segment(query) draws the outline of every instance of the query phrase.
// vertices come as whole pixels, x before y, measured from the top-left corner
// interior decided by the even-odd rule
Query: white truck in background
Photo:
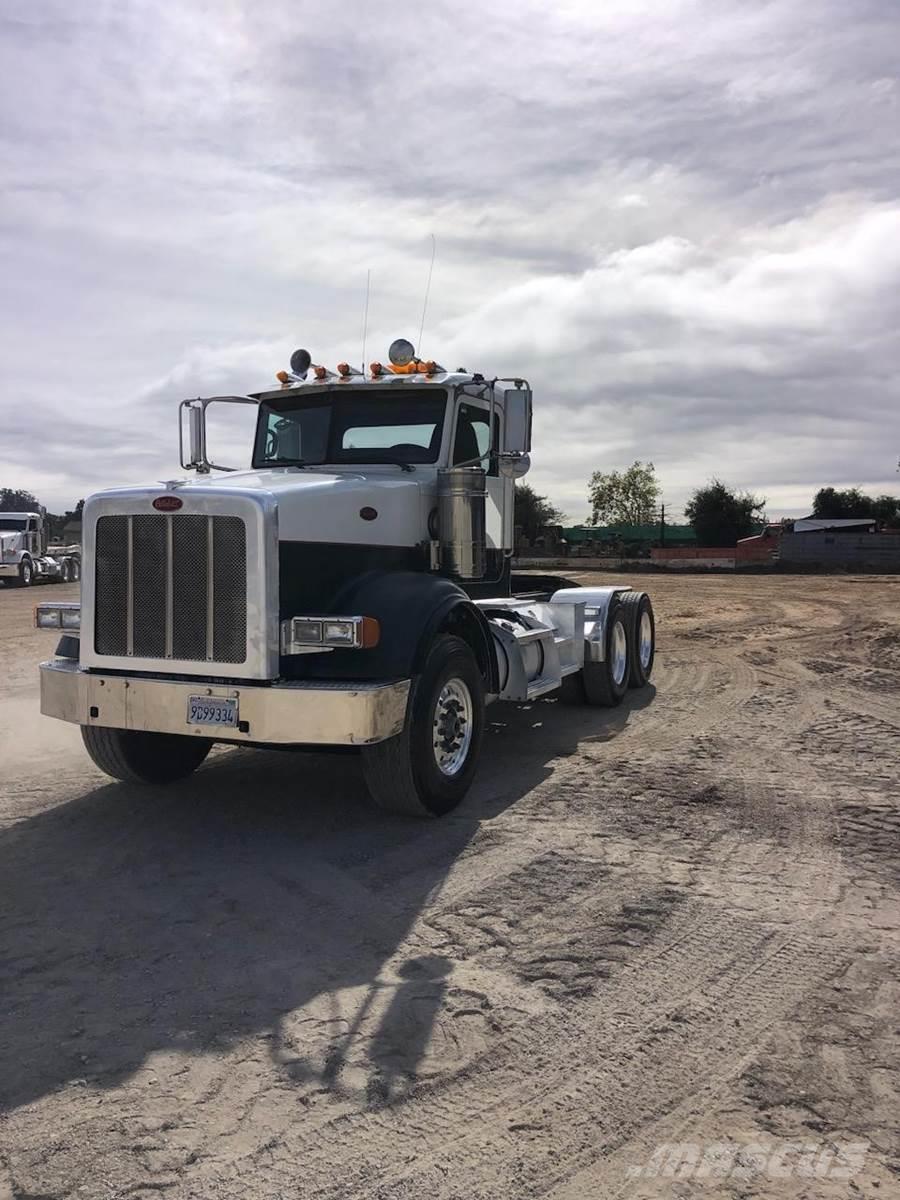
[[[7,586],[27,587],[39,582],[58,582],[65,583],[77,581],[81,574],[81,550],[79,545],[59,546],[50,544],[46,513],[41,512],[0,512],[0,581]]]
[[[624,584],[582,588],[562,579],[518,575],[512,570],[515,483],[530,467],[532,392],[524,378],[495,379],[418,360],[411,344],[399,339],[390,347],[390,363],[330,370],[299,349],[278,384],[254,394],[183,401],[190,437],[181,465],[198,476],[102,492],[87,499],[83,514],[84,570],[81,603],[38,605],[37,625],[63,633],[54,659],[41,665],[41,712],[80,725],[87,751],[103,772],[130,783],[169,784],[193,772],[216,741],[247,746],[357,747],[371,797],[384,810],[437,817],[459,805],[472,780],[481,751],[486,705],[495,701],[528,702],[557,690],[568,702],[613,706],[649,682],[656,644],[650,597]],[[251,468],[214,478],[207,448],[206,409],[222,401],[258,409]]]

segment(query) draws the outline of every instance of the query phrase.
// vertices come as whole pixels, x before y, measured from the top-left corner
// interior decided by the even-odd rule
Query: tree
[[[565,519],[565,514],[549,502],[545,496],[538,494],[529,484],[517,483],[515,487],[514,519],[515,525],[521,528],[524,535],[530,542],[534,542],[542,527],[559,524]]]
[[[27,491],[8,488],[0,488],[0,511],[7,512],[35,512],[39,510],[39,503],[35,496]]]
[[[747,493],[736,493],[719,480],[715,479],[708,485],[696,490],[684,510],[701,546],[718,547],[734,546],[739,539],[753,534],[754,526],[763,518],[765,501]]]
[[[591,524],[648,524],[655,520],[655,512],[661,491],[652,461],[644,464],[637,460],[624,472],[594,472],[589,483],[589,500],[592,507]]]
[[[900,498],[884,495],[874,498],[867,495],[855,487],[841,490],[826,486],[817,492],[813,501],[813,516],[822,519],[876,519],[880,525],[892,528],[900,528]]]
[[[880,495],[873,502],[873,515],[882,527],[893,529],[900,529],[900,498],[887,495]]]
[[[46,517],[50,537],[55,540],[61,540],[65,539],[66,526],[73,522],[80,522],[82,518],[82,512],[85,500],[79,498],[73,510],[67,510],[62,514],[55,514],[47,513]]]

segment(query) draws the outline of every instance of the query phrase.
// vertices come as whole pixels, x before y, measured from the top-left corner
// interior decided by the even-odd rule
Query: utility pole
[[[665,544],[665,505],[664,502],[661,506],[660,529],[660,544],[662,548]]]

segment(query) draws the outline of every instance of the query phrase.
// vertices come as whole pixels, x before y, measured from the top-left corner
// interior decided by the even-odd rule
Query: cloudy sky
[[[900,166],[900,6],[896,0],[552,0],[419,2],[304,0],[114,0],[6,0],[0,22],[3,419],[0,425],[0,485],[27,487],[56,510],[103,485],[170,477],[177,467],[175,405],[182,397],[265,387],[298,344],[326,362],[359,358],[366,271],[373,272],[368,357],[383,356],[393,336],[417,336],[433,233],[438,253],[422,352],[453,367],[530,377],[537,397],[532,482],[576,519],[584,518],[590,472],[652,458],[673,511],[712,474],[768,497],[770,514],[806,512],[813,492],[824,483],[900,492]]]

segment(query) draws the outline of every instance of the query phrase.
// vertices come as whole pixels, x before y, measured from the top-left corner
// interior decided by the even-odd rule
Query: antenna
[[[430,291],[436,252],[436,242],[434,234],[431,235],[432,245],[432,254],[424,298],[420,330],[417,346],[417,352],[420,357],[422,353],[423,337],[427,307]]]
[[[367,329],[369,309],[371,273],[371,269],[367,269],[367,280],[362,344],[362,354],[361,369],[365,377],[366,364],[365,366],[366,352]]]

